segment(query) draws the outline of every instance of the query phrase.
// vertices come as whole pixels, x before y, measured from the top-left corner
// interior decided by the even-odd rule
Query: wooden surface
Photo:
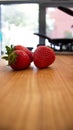
[[[56,58],[55,62],[49,67],[45,69],[38,70],[35,66],[33,66],[26,70],[20,71],[12,71],[12,69],[6,65],[8,63],[1,59],[0,62],[0,130],[73,130],[73,56],[67,56],[57,55]]]

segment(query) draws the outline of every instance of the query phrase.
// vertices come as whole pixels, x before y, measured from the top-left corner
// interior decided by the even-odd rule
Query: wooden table
[[[7,66],[7,62],[1,59],[0,62],[0,130],[73,130],[73,55],[71,56],[57,55],[56,58],[55,62],[49,67],[45,69],[38,70],[35,66],[32,65],[31,67],[26,70],[18,71],[14,71],[9,67]]]

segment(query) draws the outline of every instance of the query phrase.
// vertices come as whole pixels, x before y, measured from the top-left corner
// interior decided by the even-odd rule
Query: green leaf
[[[2,59],[8,60],[8,56],[3,56]]]
[[[6,54],[8,55],[12,53],[14,50],[14,48],[11,44],[11,47],[6,46]]]
[[[16,59],[18,55],[14,52],[13,52],[9,55],[8,60],[8,64],[10,65],[14,63],[15,63]]]

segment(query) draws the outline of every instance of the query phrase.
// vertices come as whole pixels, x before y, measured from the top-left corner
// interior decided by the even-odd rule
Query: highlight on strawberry
[[[2,58],[8,61],[8,65],[13,69],[16,70],[20,70],[28,68],[32,60],[31,58],[32,56],[32,52],[29,52],[31,51],[26,48],[20,45],[14,46],[14,48],[11,44],[11,47],[6,46],[6,56],[3,56]]]
[[[42,46],[38,46],[36,50],[34,51],[33,58],[34,63],[37,68],[42,69],[47,67],[52,64],[55,60],[55,53],[53,49],[49,47],[41,45]]]

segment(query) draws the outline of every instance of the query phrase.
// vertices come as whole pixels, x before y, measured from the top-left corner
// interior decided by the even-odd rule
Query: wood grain
[[[73,55],[71,56],[57,55],[56,58],[55,62],[49,67],[45,69],[38,70],[33,64],[26,70],[18,71],[13,71],[8,65],[7,67],[7,62],[1,59],[0,62],[0,130],[73,130]]]

